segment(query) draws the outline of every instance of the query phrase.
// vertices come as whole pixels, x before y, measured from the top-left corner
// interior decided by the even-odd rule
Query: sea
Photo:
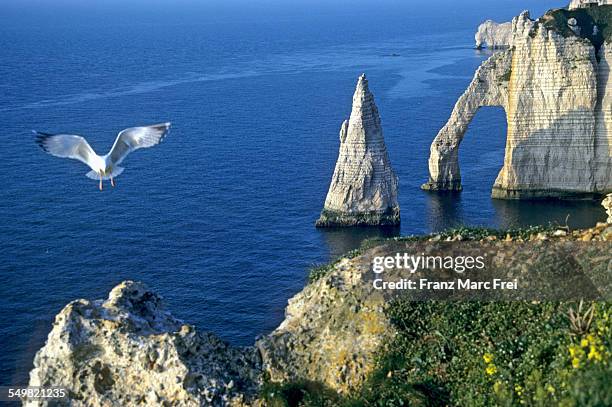
[[[257,336],[269,333],[282,321],[287,300],[303,288],[310,269],[359,246],[364,239],[429,233],[463,225],[497,228],[551,224],[588,226],[606,218],[598,201],[503,201],[490,199],[491,187],[503,163],[506,125],[502,108],[481,108],[459,148],[464,191],[456,195],[423,192],[419,186],[427,180],[428,148],[481,62],[492,54],[473,49],[475,28],[484,20],[507,21],[527,8],[536,16],[565,2],[544,0],[448,1],[237,1],[152,0],[148,1],[4,0],[0,8],[0,385],[26,385],[35,352],[43,346],[55,315],[72,299],[104,299],[116,284],[129,279],[145,282],[164,298],[167,308],[176,316],[237,346],[251,345]],[[391,162],[399,178],[400,229],[360,228],[321,230],[314,227],[324,201],[338,153],[340,124],[349,116],[353,91],[359,74],[366,73],[380,113]],[[87,178],[84,164],[47,155],[35,143],[31,130],[84,135],[97,153],[106,153],[120,129],[170,121],[173,130],[160,146],[132,153],[124,163],[126,169],[112,189],[107,182],[101,193],[96,182]]]

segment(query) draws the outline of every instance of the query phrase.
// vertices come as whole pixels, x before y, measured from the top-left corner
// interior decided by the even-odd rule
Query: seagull
[[[160,143],[169,132],[171,123],[167,122],[154,125],[128,128],[121,131],[118,135],[110,151],[104,156],[97,155],[84,137],[78,135],[62,134],[51,134],[33,131],[36,136],[36,143],[46,152],[57,157],[79,160],[90,167],[91,171],[86,174],[88,178],[99,181],[99,190],[103,190],[103,180],[110,179],[112,187],[116,185],[115,180],[125,169],[119,165],[129,153],[138,149],[152,147]]]

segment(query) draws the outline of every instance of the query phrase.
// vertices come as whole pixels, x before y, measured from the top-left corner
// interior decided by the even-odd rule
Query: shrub
[[[398,300],[389,307],[389,316],[399,333],[379,360],[377,373],[373,375],[361,396],[368,399],[384,402],[386,391],[377,392],[370,389],[392,387],[398,382],[413,386],[428,397],[427,405],[532,405],[536,406],[561,405],[610,405],[609,389],[612,382],[610,367],[611,340],[610,333],[612,305],[607,303],[595,303],[595,315],[589,331],[577,336],[572,334],[567,314],[570,304],[544,303],[534,304],[522,302],[496,303],[466,302],[414,302]]]

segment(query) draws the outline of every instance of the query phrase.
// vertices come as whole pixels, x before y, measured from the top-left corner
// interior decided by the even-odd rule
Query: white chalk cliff
[[[475,35],[475,48],[480,49],[486,46],[490,49],[496,49],[508,47],[510,44],[512,36],[512,22],[500,23],[491,20],[487,20],[479,26],[476,34]]]
[[[391,166],[383,136],[380,117],[365,75],[361,75],[356,86],[350,118],[342,123],[340,134],[340,150],[330,186],[321,215],[316,224],[319,227],[365,225],[397,225],[400,221],[397,197],[398,189],[398,180]]]
[[[611,6],[602,6],[596,13],[580,15],[582,37],[568,22],[579,11],[553,10],[535,22],[526,11],[512,21],[512,48],[493,55],[479,67],[470,85],[457,102],[448,121],[435,138],[430,149],[429,167],[430,179],[422,188],[434,190],[458,190],[462,188],[458,157],[459,146],[471,120],[481,106],[502,106],[506,112],[507,130],[504,164],[494,184],[492,194],[496,198],[523,198],[595,196],[612,191],[612,85],[609,77],[612,58],[612,44],[597,27],[607,23],[595,21],[596,17],[608,19],[612,12]]]

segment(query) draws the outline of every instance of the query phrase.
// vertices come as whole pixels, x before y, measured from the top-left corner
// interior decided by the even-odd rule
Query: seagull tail
[[[114,167],[112,173],[110,174],[105,175],[101,178],[104,180],[107,180],[111,178],[111,177],[116,178],[124,171],[124,167]],[[87,173],[86,176],[91,179],[95,180],[99,180],[100,176],[99,176],[98,172],[92,170]]]

